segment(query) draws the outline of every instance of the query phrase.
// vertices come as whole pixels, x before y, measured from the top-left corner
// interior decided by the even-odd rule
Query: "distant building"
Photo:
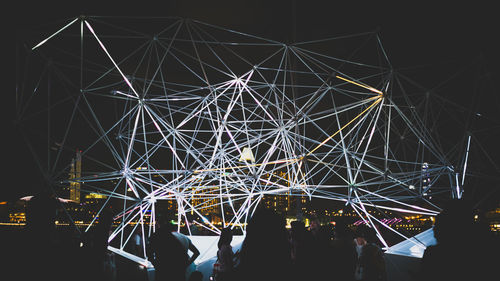
[[[10,213],[9,216],[9,222],[14,223],[26,223],[26,216],[25,212],[17,212],[13,213]]]
[[[262,197],[261,203],[265,208],[270,209],[278,213],[292,214],[295,215],[300,214],[299,216],[308,212],[308,198],[304,192],[300,192],[302,196],[291,195],[291,190],[287,191],[275,194],[267,194]],[[290,188],[292,180],[289,174],[284,171],[279,171],[268,175],[269,181],[274,182],[282,186],[286,186]]]
[[[291,199],[289,195],[274,194],[272,195],[264,195],[262,199],[260,204],[262,204],[265,208],[270,209],[278,213],[289,212],[291,209]]]
[[[69,199],[72,200],[77,203],[80,203],[80,194],[81,182],[80,184],[79,180],[81,177],[81,151],[77,149],[76,156],[72,161],[69,174],[70,187],[69,188]]]
[[[485,217],[491,231],[495,234],[500,236],[500,206],[498,206],[498,207],[492,210],[485,213]]]
[[[197,186],[192,188],[195,190],[192,194],[191,201],[192,205],[204,215],[208,215],[210,214],[219,212],[220,207],[219,206],[219,187],[211,187]]]

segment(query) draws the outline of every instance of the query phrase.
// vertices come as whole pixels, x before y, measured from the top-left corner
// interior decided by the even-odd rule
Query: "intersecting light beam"
[[[463,171],[462,176],[461,186],[463,187],[465,180],[466,171],[467,167],[467,164],[469,152],[470,147],[471,135],[469,135],[468,138],[468,140],[466,154],[465,158]],[[461,198],[461,194],[460,190],[457,190],[457,194],[458,198]],[[457,186],[458,188],[458,185]]]
[[[75,19],[62,28],[45,39],[43,40],[38,44],[32,48],[32,51],[39,47],[45,43],[53,37],[55,36],[67,28],[79,19],[77,18],[75,18]]]
[[[365,113],[371,108],[378,103],[383,100],[379,97],[373,97],[368,99],[376,99],[372,104],[365,109],[359,114],[343,126],[333,134],[327,138],[313,149],[307,154],[307,156],[311,155],[313,153],[322,146],[338,134],[338,133],[349,125]]]
[[[383,92],[373,87],[361,84],[362,83],[355,82],[346,78],[342,77],[337,75],[336,78],[343,80],[347,82],[361,87],[367,89],[380,95],[383,95]]]
[[[87,21],[85,21],[85,23],[88,28],[94,36],[96,40],[97,40],[99,44],[111,61],[116,68],[119,72],[126,83],[131,89],[138,98],[139,96],[138,94],[128,79],[121,70],[116,63],[104,45],[97,36],[93,29]]]
[[[297,162],[303,158],[301,157],[302,158],[286,159],[285,159],[273,161],[262,163],[250,164],[246,165],[242,165],[230,167],[215,168],[211,169],[206,169],[194,170],[193,173],[211,172],[214,171],[228,170],[244,168],[251,167],[258,167],[263,165],[284,164],[284,163],[291,164]]]

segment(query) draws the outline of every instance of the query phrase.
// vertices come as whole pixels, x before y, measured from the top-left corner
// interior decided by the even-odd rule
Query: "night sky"
[[[4,56],[11,59],[15,57],[15,42],[20,32],[29,27],[71,18],[83,14],[91,15],[152,16],[177,16],[199,20],[212,24],[284,42],[302,41],[370,31],[378,30],[390,59],[395,69],[424,64],[438,64],[448,61],[458,61],[465,64],[480,60],[491,77],[498,77],[499,71],[497,67],[500,61],[498,53],[500,45],[498,41],[500,22],[496,7],[486,1],[387,1],[286,1],[282,0],[214,1],[103,1],[16,1],[11,8],[6,10],[3,26],[9,37],[2,40],[4,45]],[[26,193],[24,186],[36,184],[38,176],[29,152],[14,128],[14,110],[15,79],[8,79],[4,84],[3,96],[9,98],[2,101],[3,124],[6,129],[2,134],[3,162],[0,201],[10,200]],[[9,67],[4,66],[4,70],[13,75],[17,61],[13,60]],[[491,116],[498,121],[500,116]],[[110,3],[102,7],[103,2]]]

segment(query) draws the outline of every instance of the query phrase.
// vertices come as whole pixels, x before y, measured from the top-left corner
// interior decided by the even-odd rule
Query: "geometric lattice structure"
[[[109,238],[122,250],[134,231],[138,229],[144,240],[153,230],[157,203],[166,200],[176,205],[179,222],[187,221],[187,214],[198,214],[202,219],[198,224],[218,234],[220,229],[202,216],[203,208],[217,207],[223,226],[245,229],[245,223],[264,196],[273,194],[334,200],[352,206],[361,218],[377,229],[386,228],[397,233],[368,210],[375,209],[414,214],[435,215],[440,211],[433,200],[442,196],[461,197],[458,175],[407,99],[404,81],[396,80],[379,37],[373,33],[361,34],[294,44],[290,45],[195,21],[176,18],[124,18],[78,17],[40,30],[37,41],[30,42],[19,109],[28,139],[41,139],[33,144],[34,151],[49,151],[40,156],[47,165],[48,176],[54,184],[64,186],[77,181],[82,191],[105,194],[108,202],[119,200],[122,208],[115,218],[120,224]],[[68,164],[76,149],[81,150],[82,164],[81,177],[68,180]],[[384,237],[379,233],[380,240],[385,243]]]

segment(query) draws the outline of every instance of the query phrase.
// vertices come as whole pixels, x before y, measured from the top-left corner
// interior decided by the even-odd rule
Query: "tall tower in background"
[[[72,161],[69,175],[70,185],[70,200],[72,200],[78,203],[80,203],[80,182],[79,182],[74,179],[79,179],[81,176],[81,151],[77,149],[76,156]]]

